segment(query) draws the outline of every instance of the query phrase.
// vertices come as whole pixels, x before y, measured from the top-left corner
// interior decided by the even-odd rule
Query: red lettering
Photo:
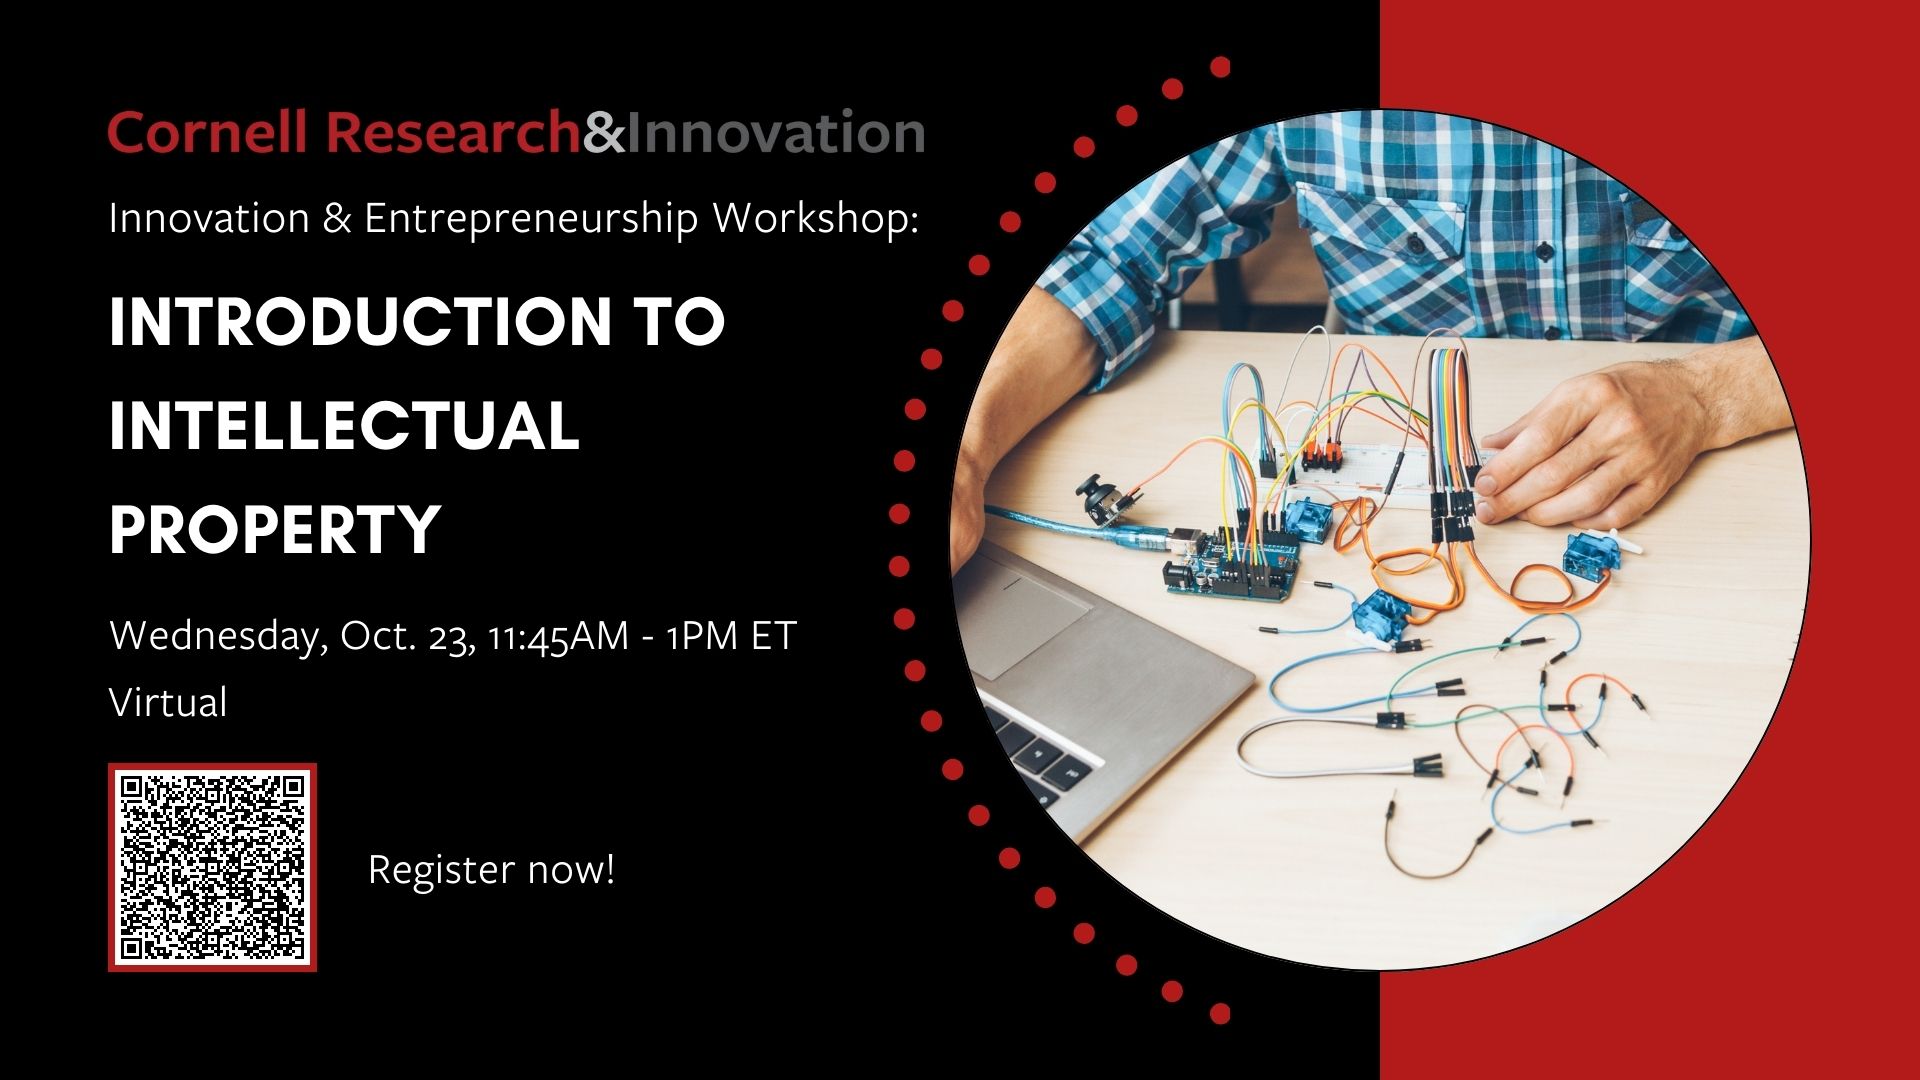
[[[456,135],[454,125],[446,121],[436,121],[428,125],[426,139],[428,147],[432,152],[444,154],[452,152]]]
[[[567,136],[565,152],[578,153],[580,149],[580,132],[577,124],[571,120],[563,121],[557,108],[552,108],[550,112],[549,127],[553,133],[552,148],[554,152],[562,152],[560,135]]]
[[[137,110],[122,110],[110,119],[107,132],[108,144],[119,153],[252,153],[259,154],[304,152],[306,109],[280,109],[277,122],[271,119],[251,121],[227,120],[147,121],[144,113]],[[353,113],[330,114],[330,147],[359,152],[356,138],[360,119]]]
[[[119,137],[119,128],[124,121],[131,120],[138,121],[144,119],[144,114],[138,111],[128,110],[117,113],[110,119],[107,134],[110,145],[117,151],[128,154],[141,152],[146,148],[140,143],[127,143]]]
[[[329,112],[328,117],[328,153],[339,152],[343,145],[347,151],[353,153],[361,153],[362,149],[357,137],[361,127],[358,115],[350,112]]]
[[[419,121],[411,120],[400,123],[397,128],[399,140],[398,152],[408,154],[418,153],[422,147],[422,141],[420,133],[421,125]]]
[[[534,121],[520,125],[517,131],[517,143],[522,152],[530,154],[539,154],[545,152],[545,148],[535,141],[533,137],[539,135],[544,126],[541,122]]]

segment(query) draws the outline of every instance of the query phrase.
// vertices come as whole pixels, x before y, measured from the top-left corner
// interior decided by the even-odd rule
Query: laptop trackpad
[[[976,557],[954,578],[960,630],[971,669],[987,680],[994,680],[1088,612],[1088,607],[985,557]]]

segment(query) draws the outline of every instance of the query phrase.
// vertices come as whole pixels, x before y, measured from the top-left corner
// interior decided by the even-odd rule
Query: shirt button
[[[1558,326],[1548,327],[1544,334],[1545,340],[1552,341],[1557,341],[1562,335],[1562,331]]]
[[[1536,249],[1536,254],[1539,259],[1543,261],[1550,261],[1555,253],[1555,249],[1550,243],[1541,242]]]
[[[1428,250],[1422,238],[1417,235],[1409,236],[1406,246],[1410,253],[1417,255],[1423,254]]]

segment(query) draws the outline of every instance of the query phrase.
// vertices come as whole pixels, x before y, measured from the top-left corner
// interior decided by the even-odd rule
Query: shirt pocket
[[[1721,286],[1720,278],[1685,233],[1643,201],[1631,196],[1622,206],[1626,238],[1621,290],[1625,338],[1634,340],[1657,336],[1689,298]]]
[[[1629,235],[1629,243],[1647,250],[1672,251],[1692,250],[1691,241],[1665,217],[1653,217],[1635,224]]]
[[[1353,194],[1301,182],[1295,186],[1301,226],[1379,255],[1392,257],[1408,263],[1430,263],[1459,258],[1463,249],[1466,207],[1452,203]]]
[[[1466,333],[1477,324],[1465,261],[1467,206],[1450,202],[1356,194],[1308,183],[1294,185],[1301,228],[1309,229],[1336,305],[1356,332],[1419,334],[1440,326]]]

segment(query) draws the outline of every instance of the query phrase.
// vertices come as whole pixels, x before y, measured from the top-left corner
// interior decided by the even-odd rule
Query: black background
[[[986,355],[1022,292],[1074,229],[1133,182],[1177,154],[1258,123],[1377,98],[1373,16],[1321,27],[1290,12],[1288,32],[1152,43],[1116,27],[1061,41],[958,36],[937,49],[853,50],[816,34],[765,47],[632,41],[602,57],[426,66],[397,56],[351,65],[168,54],[148,65],[98,59],[43,137],[60,164],[45,200],[47,367],[60,387],[47,400],[39,548],[27,573],[48,592],[34,653],[75,673],[36,685],[49,765],[39,804],[47,976],[73,984],[78,1005],[163,1026],[222,1016],[238,1034],[297,1012],[340,1040],[411,1009],[456,1010],[489,1036],[593,1039],[706,1025],[791,1036],[781,1047],[865,1051],[875,1031],[954,1037],[983,1049],[1132,1044],[1164,1037],[1323,1039],[1362,1072],[1374,1067],[1377,980],[1258,958],[1168,920],[1111,882],[1032,806],[977,719],[946,593],[945,502],[960,425]],[[320,818],[318,973],[255,975],[106,974],[103,786],[107,761],[317,761]],[[613,347],[108,348],[108,296],[612,296]],[[919,232],[891,246],[876,237],[726,237],[709,227],[679,246],[666,236],[109,237],[106,206],[306,206],[370,201],[475,208],[827,203],[917,211]],[[214,452],[111,452],[108,401],[199,400],[331,400],[561,401],[581,451]],[[316,152],[327,109],[396,119],[541,118],[553,106],[582,124],[594,109],[664,120],[807,119],[824,113],[925,124],[925,155],[334,156]],[[634,636],[684,620],[799,619],[792,652],[667,652],[662,641],[610,655],[343,655],[115,653],[107,619],[335,628],[347,619],[468,628],[625,620]],[[107,554],[110,505],[443,503],[421,557],[394,518],[385,556]],[[125,107],[159,118],[267,118],[284,106],[310,109],[306,156],[116,154],[105,142],[106,118]],[[426,897],[365,881],[371,852],[402,858],[617,858],[613,888],[443,888]],[[631,295],[699,295],[721,303],[729,322],[716,345],[645,347]],[[107,704],[106,687],[199,689],[225,683],[233,714],[225,720],[120,719]],[[953,755],[973,765],[957,784],[938,773]],[[976,801],[995,809],[986,830],[963,817]],[[900,676],[909,657],[930,664],[924,684]],[[1140,957],[1139,976],[1114,974],[1117,953]],[[1050,912],[1030,900],[1041,883],[1061,896]],[[958,326],[939,317],[948,297],[967,305]],[[1060,177],[1052,196],[1031,187],[1042,168]],[[1082,919],[1099,928],[1090,947],[1069,937]],[[1013,237],[996,227],[1006,208],[1026,222]],[[904,634],[889,618],[902,605],[920,616]],[[1142,114],[1131,131],[1112,120],[1121,103]],[[1009,844],[1025,856],[1010,873],[994,857]],[[1207,61],[1225,53],[1234,74],[1213,80]],[[948,717],[937,734],[917,722],[928,707]],[[1158,992],[1169,977],[1188,989],[1172,1006]],[[993,260],[983,280],[965,269],[976,251]],[[1069,147],[1085,133],[1099,148],[1084,162]],[[1186,83],[1179,102],[1158,93],[1169,75]],[[909,396],[929,403],[917,424],[901,411]],[[893,502],[913,507],[906,527],[887,522]],[[1234,1008],[1225,1028],[1206,1015],[1217,1000]],[[930,345],[947,357],[937,372],[918,363]],[[888,575],[892,555],[912,560],[906,580]],[[911,474],[892,467],[900,448],[918,455]]]

